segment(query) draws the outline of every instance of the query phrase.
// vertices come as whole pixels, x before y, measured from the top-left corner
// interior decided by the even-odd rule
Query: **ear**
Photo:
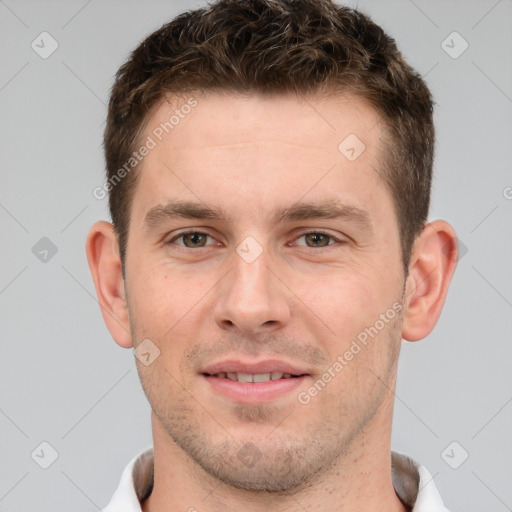
[[[424,338],[432,331],[438,320],[447,295],[449,285],[458,261],[458,245],[455,231],[446,221],[438,220],[426,225],[414,243],[409,266],[409,274],[406,281],[404,301],[404,313],[402,329],[402,337],[409,341],[416,341]]]
[[[87,237],[86,248],[87,257],[103,317],[106,324],[115,342],[122,347],[127,348],[132,347],[132,343],[124,280],[122,274],[122,266],[120,258],[118,244],[112,224],[104,221],[99,221],[92,226]]]

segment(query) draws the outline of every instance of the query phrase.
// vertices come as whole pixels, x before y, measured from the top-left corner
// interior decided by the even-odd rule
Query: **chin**
[[[246,439],[233,439],[228,442],[216,443],[197,438],[175,439],[177,443],[198,466],[216,480],[237,489],[259,493],[288,493],[307,487],[321,474],[334,465],[340,454],[340,446],[333,446],[329,443],[304,442],[304,440],[289,441],[282,437],[271,439],[260,436],[254,443]]]

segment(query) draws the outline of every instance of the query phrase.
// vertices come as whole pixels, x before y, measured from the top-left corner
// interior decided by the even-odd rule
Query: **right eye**
[[[205,233],[197,231],[190,231],[186,232],[183,232],[172,238],[168,243],[175,243],[181,246],[192,249],[197,248],[201,248],[214,243],[214,239],[209,235]],[[207,243],[209,238],[212,242]]]

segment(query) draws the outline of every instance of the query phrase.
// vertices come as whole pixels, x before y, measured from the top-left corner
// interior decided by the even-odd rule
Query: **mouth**
[[[284,379],[297,378],[303,375],[295,375],[278,371],[274,372],[264,373],[258,373],[254,374],[241,372],[222,372],[215,374],[203,373],[207,377],[212,377],[224,379],[228,379],[232,381],[246,383],[259,383]]]
[[[251,404],[264,403],[275,400],[288,394],[302,385],[311,376],[308,372],[299,368],[281,361],[264,361],[256,364],[237,361],[225,361],[205,368],[201,375],[208,383],[211,391],[239,404]]]

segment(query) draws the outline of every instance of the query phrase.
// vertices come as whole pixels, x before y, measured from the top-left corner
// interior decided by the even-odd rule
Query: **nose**
[[[255,261],[248,263],[236,253],[233,256],[233,268],[219,284],[219,291],[214,310],[214,318],[217,324],[221,329],[231,331],[238,331],[245,334],[266,334],[276,331],[287,324],[291,315],[289,303],[289,296],[286,292],[286,288],[278,277],[277,272],[269,267],[270,262],[265,251]]]

